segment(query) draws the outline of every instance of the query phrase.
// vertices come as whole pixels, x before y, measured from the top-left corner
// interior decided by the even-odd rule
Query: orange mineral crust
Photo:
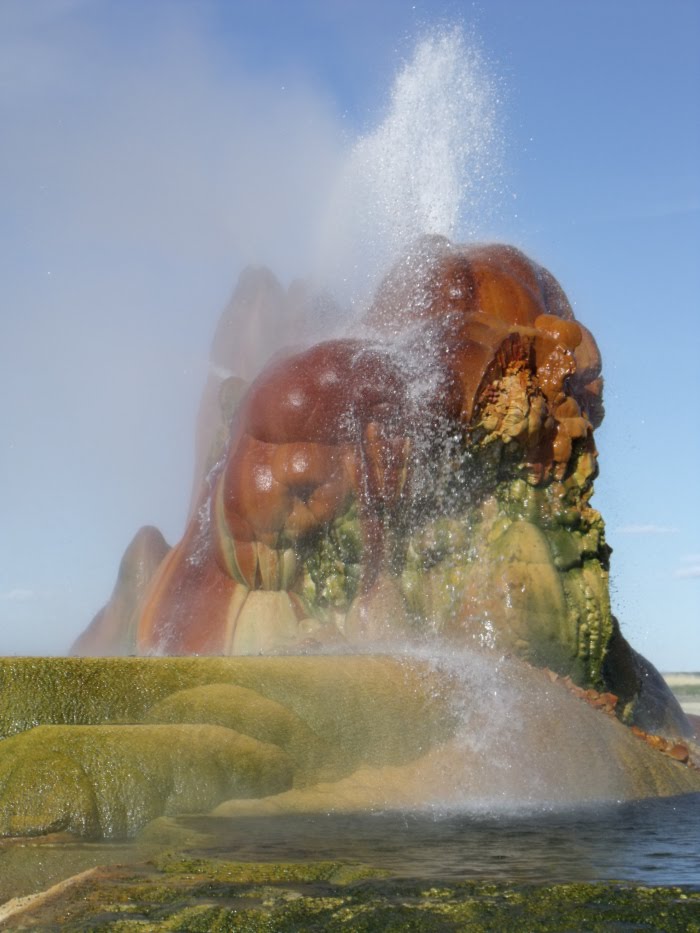
[[[369,615],[392,611],[398,630],[405,631],[406,610],[404,577],[409,531],[442,502],[447,445],[457,443],[467,451],[504,451],[500,475],[516,469],[533,487],[559,489],[555,496],[566,497],[573,482],[585,501],[597,468],[593,430],[602,417],[600,358],[593,336],[575,320],[566,296],[552,275],[512,246],[454,246],[441,237],[425,238],[385,276],[365,317],[366,338],[328,340],[299,353],[278,354],[253,382],[230,420],[224,454],[210,472],[185,535],[159,568],[143,603],[137,638],[138,652],[229,653],[275,645],[280,648],[323,637],[350,639],[384,628],[368,621]],[[335,573],[325,541],[339,549],[340,525],[356,536],[352,568],[339,569],[345,590],[339,596],[327,573]]]

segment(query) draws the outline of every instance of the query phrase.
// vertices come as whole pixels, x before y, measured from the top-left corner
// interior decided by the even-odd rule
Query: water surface
[[[575,811],[516,814],[419,813],[309,814],[256,818],[184,818],[177,821],[189,828],[213,834],[217,840],[207,853],[232,860],[268,861],[341,859],[365,862],[387,869],[399,877],[440,878],[454,880],[480,879],[545,883],[618,880],[650,885],[683,885],[700,890],[700,793],[674,797],[592,807]]]

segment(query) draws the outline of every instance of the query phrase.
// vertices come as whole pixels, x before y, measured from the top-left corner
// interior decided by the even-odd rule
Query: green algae
[[[362,551],[360,522],[356,503],[353,503],[345,514],[336,518],[303,545],[300,555],[300,592],[314,614],[323,620],[331,619],[334,612],[347,610],[358,591],[361,572]]]
[[[458,673],[416,660],[366,656],[229,658],[0,659],[1,713],[6,738],[0,741],[0,835],[26,835],[68,831],[87,838],[131,836],[155,818],[184,812],[203,813],[226,805],[254,811],[258,801],[274,807],[365,807],[393,799],[430,800],[438,781],[445,782],[445,793],[468,787],[477,794],[480,781],[506,780],[501,792],[518,794],[518,784],[493,767],[493,743],[485,753],[466,760],[449,751],[468,695]],[[566,799],[594,799],[613,792],[622,798],[696,790],[696,773],[645,746],[618,723],[605,719],[531,667],[513,659],[498,672],[533,713],[512,750],[534,781],[545,758],[556,764],[557,778],[550,790]],[[478,681],[470,729],[481,718],[488,729],[489,706]],[[548,703],[548,691],[557,689],[556,702]],[[37,725],[27,729],[29,712]]]
[[[238,863],[213,859],[187,859],[173,855],[127,868],[114,868],[80,879],[52,897],[41,898],[13,918],[13,929],[145,931],[274,931],[278,933],[297,931],[473,931],[536,930],[550,933],[577,930],[605,933],[629,929],[686,933],[700,932],[700,892],[677,887],[652,887],[615,883],[585,883],[531,884],[474,881],[452,882],[392,878],[370,866],[338,862],[280,863]]]
[[[455,638],[472,637],[480,644],[491,643],[538,666],[548,667],[570,677],[580,686],[601,689],[604,685],[602,670],[614,626],[610,604],[606,546],[597,522],[575,529],[563,528],[553,521],[543,527],[502,510],[494,517],[458,521],[442,519],[410,542],[406,567],[401,576],[402,591],[417,628],[425,627],[425,618],[437,632],[445,629]]]
[[[447,714],[447,698],[434,691],[434,684],[425,681],[420,666],[385,657],[344,657],[148,658],[0,658],[0,739],[42,724],[142,723],[156,704],[179,691],[209,684],[234,684],[284,706],[326,743],[342,749],[348,769],[361,761],[406,761],[424,748],[450,733],[451,723]],[[409,735],[401,725],[408,718],[413,726]]]
[[[365,864],[340,861],[294,862],[243,862],[188,856],[176,851],[166,851],[153,859],[152,863],[159,872],[180,876],[204,876],[208,883],[265,884],[291,882],[329,881],[338,884],[347,884],[368,878],[383,878],[391,876],[388,871],[371,867]]]
[[[476,451],[452,477],[453,495],[449,503],[440,498],[435,513],[423,517],[409,533],[398,581],[416,632],[443,633],[453,641],[492,645],[539,666],[546,666],[570,677],[581,686],[602,689],[604,659],[614,628],[609,602],[608,553],[602,517],[588,505],[590,487],[573,476],[564,482],[535,486],[518,475],[517,463],[495,458],[488,483],[484,484],[483,451]],[[499,443],[486,443],[485,450],[500,450]]]
[[[0,835],[40,834],[64,831],[91,838],[123,838],[132,836],[156,816],[207,811],[226,798],[267,796],[291,788],[293,767],[283,750],[216,725],[162,725],[42,726],[5,740],[0,746]]]
[[[455,725],[446,698],[420,667],[385,658],[133,658],[97,659],[59,658],[0,658],[1,724],[5,738],[0,741],[0,835],[28,835],[67,830],[87,838],[131,836],[157,816],[186,812],[206,812],[225,799],[266,796],[326,780],[337,780],[363,766],[408,762],[448,735]]]
[[[226,683],[205,685],[177,691],[156,704],[148,712],[144,720],[151,723],[202,723],[223,726],[284,749],[295,761],[296,781],[303,781],[304,774],[318,771],[328,754],[327,744],[298,716],[279,703],[245,687]]]

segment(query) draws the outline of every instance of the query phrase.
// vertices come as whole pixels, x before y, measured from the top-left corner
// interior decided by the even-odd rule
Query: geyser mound
[[[67,832],[93,838],[134,836],[153,819],[212,811],[217,816],[410,808],[442,813],[452,810],[487,812],[541,810],[699,790],[699,773],[650,747],[621,723],[584,703],[548,674],[516,659],[497,659],[490,653],[468,651],[431,658],[355,656],[172,658],[9,658],[0,660],[0,683],[5,701],[0,716],[0,835],[15,836]],[[145,834],[169,830],[156,822]]]
[[[610,611],[608,582],[609,554],[602,517],[590,504],[598,464],[593,432],[603,418],[601,359],[594,337],[575,316],[555,277],[512,246],[455,246],[443,237],[422,237],[388,272],[364,318],[364,337],[328,340],[303,351],[278,354],[241,396],[239,379],[222,383],[219,436],[185,536],[153,573],[154,560],[131,573],[141,588],[120,628],[97,621],[75,648],[80,653],[256,655],[274,653],[398,650],[434,642],[506,652],[570,678],[582,688],[615,693],[625,720],[687,734],[691,729],[656,672],[626,644]]]
[[[587,681],[600,682],[603,653],[613,631],[607,600],[607,550],[600,516],[588,506],[597,464],[592,430],[602,418],[600,359],[593,337],[578,323],[554,278],[512,247],[453,247],[446,239],[433,237],[420,240],[386,277],[366,317],[367,338],[332,340],[277,359],[255,380],[226,426],[229,435],[221,456],[206,478],[196,513],[182,541],[161,566],[144,602],[135,646],[139,652],[244,654],[295,649],[302,643],[366,645],[370,642],[418,640],[433,635],[493,644]],[[475,593],[485,589],[493,593],[488,609]],[[562,556],[566,533],[575,544]],[[502,579],[484,587],[491,571]],[[577,599],[577,586],[594,592]]]
[[[155,529],[142,529],[126,553],[112,600],[77,643],[77,653],[138,654],[150,657],[6,660],[0,673],[7,708],[0,745],[0,834],[69,832],[97,836],[131,835],[157,816],[209,810],[220,816],[328,809],[528,809],[691,792],[700,788],[699,755],[690,724],[657,673],[626,644],[609,608],[607,545],[601,516],[590,504],[598,464],[593,432],[603,417],[601,362],[597,347],[551,274],[509,245],[456,246],[440,236],[420,239],[386,276],[364,318],[364,336],[328,340],[301,351],[278,354],[242,395],[240,379],[222,383],[220,425],[194,512],[182,540],[159,561],[165,546]]]

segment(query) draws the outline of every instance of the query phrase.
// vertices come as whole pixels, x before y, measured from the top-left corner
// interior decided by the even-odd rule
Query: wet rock
[[[209,370],[197,420],[194,479],[190,512],[197,507],[205,477],[223,453],[230,439],[230,424],[248,386],[271,357],[285,348],[306,342],[321,317],[331,313],[331,301],[325,296],[318,295],[306,284],[296,279],[286,290],[267,267],[247,267],[242,273],[231,297],[219,319],[211,345]]]
[[[159,565],[145,593],[106,613],[78,643],[79,650],[116,650],[135,643],[137,654],[286,655],[328,650],[386,650],[392,645],[435,643],[496,649],[571,677],[581,688],[617,696],[616,714],[648,732],[688,736],[690,725],[658,674],[625,641],[609,607],[609,548],[601,515],[589,505],[598,468],[594,432],[603,417],[601,356],[592,334],[579,322],[555,277],[516,248],[501,244],[456,246],[441,236],[420,239],[384,278],[366,315],[363,338],[331,340],[278,353],[257,376],[244,367],[257,356],[252,350],[271,327],[282,344],[288,339],[289,308],[314,304],[301,287],[286,292],[267,269],[246,271],[215,338],[218,440],[212,441],[210,426],[200,432],[198,460],[211,450],[206,469],[198,467],[196,504],[183,538]],[[203,404],[203,422],[210,423],[211,398]],[[610,711],[611,704],[588,697]]]

